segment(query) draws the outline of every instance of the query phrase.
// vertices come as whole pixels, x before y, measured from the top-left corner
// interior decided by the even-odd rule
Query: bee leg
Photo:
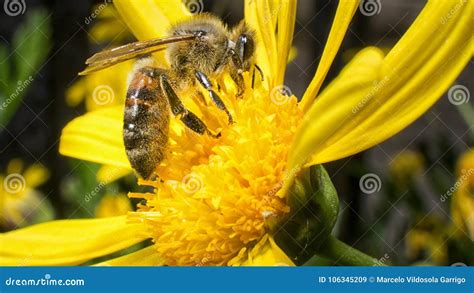
[[[252,75],[252,88],[254,88],[255,77],[255,73],[257,69],[258,70],[260,74],[262,83],[264,81],[264,77],[262,69],[256,64],[254,64],[254,67]]]
[[[183,113],[180,119],[186,126],[197,133],[202,134],[206,133],[205,132],[209,135],[214,138],[218,138],[222,135],[219,133],[215,133],[208,129],[204,122],[200,119],[192,112],[188,110],[184,113]]]
[[[243,56],[243,47],[242,38],[238,38],[240,42],[238,46],[242,49],[240,49],[238,54],[235,50],[231,50],[230,55],[231,53],[231,58],[237,70],[231,72],[231,76],[238,88],[238,90],[237,97],[241,97],[243,95],[244,91],[244,80],[242,75],[243,69],[243,60],[242,62]]]
[[[185,107],[174,91],[165,74],[160,74],[160,83],[161,87],[165,94],[169,102],[171,110],[174,116],[179,118],[185,125],[187,127],[197,133],[202,134],[206,133],[212,137],[218,138],[222,135],[219,133],[215,133],[208,129],[204,122],[200,119],[192,112],[186,109]]]
[[[208,78],[204,73],[200,71],[195,71],[195,75],[200,84],[208,91],[212,101],[218,108],[226,113],[228,117],[229,124],[233,124],[233,119],[231,115],[226,106],[222,100],[212,88],[212,85]]]
[[[252,78],[251,85],[252,89],[254,89],[255,81],[255,73],[256,69],[254,67],[252,74]]]
[[[232,73],[231,76],[234,81],[236,84],[238,89],[238,93],[235,95],[240,98],[243,95],[244,91],[244,81],[243,77],[241,73]]]

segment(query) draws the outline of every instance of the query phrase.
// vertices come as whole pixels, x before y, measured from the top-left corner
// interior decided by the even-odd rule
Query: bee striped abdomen
[[[132,73],[132,77],[127,94],[125,104],[123,135],[126,152],[131,165],[141,177],[148,178],[151,176],[158,165],[164,159],[164,153],[168,139],[169,123],[169,112],[167,100],[163,95],[160,85],[160,76],[163,70],[147,66],[145,67],[139,67]]]

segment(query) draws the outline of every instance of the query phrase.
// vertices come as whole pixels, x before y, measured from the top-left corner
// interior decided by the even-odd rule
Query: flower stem
[[[313,263],[317,258],[323,257],[329,259],[333,261],[338,265],[353,266],[380,266],[384,265],[381,262],[374,258],[365,254],[358,250],[350,246],[331,235],[329,236],[324,244],[322,244],[319,250],[316,254],[318,257],[312,259],[304,265],[314,265]]]
[[[464,119],[465,123],[469,125],[473,125],[474,121],[474,110],[470,103],[463,103],[465,104],[458,105],[457,109],[458,109],[460,113],[462,118]],[[474,131],[471,127],[471,138],[473,138],[474,136]]]

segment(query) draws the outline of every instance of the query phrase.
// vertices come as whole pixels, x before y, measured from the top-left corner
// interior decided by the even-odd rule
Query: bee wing
[[[178,36],[173,36],[165,38],[155,39],[144,41],[139,41],[131,43],[111,49],[102,51],[94,55],[86,60],[87,68],[78,74],[80,75],[84,75],[109,67],[118,63],[157,51],[164,50],[168,44],[184,41],[188,41],[197,37],[194,35],[182,35]]]

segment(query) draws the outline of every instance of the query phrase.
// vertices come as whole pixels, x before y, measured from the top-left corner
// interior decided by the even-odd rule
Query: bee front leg
[[[228,117],[229,124],[233,124],[233,120],[232,116],[228,110],[226,106],[222,100],[212,88],[212,84],[208,78],[204,73],[200,71],[196,71],[195,74],[196,78],[199,82],[208,92],[210,97],[213,102],[217,107],[218,108],[226,113]]]
[[[264,77],[262,69],[256,64],[254,64],[254,67],[252,75],[252,88],[254,88],[255,80],[256,69],[260,74],[261,78],[261,82],[265,81],[264,80]]]
[[[231,76],[233,80],[236,84],[238,89],[238,93],[235,95],[240,98],[243,96],[245,87],[244,80],[242,74],[243,73],[233,72],[232,71]]]
[[[200,119],[192,112],[186,109],[184,105],[178,97],[168,80],[165,74],[161,74],[160,77],[160,83],[161,87],[165,94],[169,102],[171,110],[174,116],[179,118],[185,125],[187,127],[197,133],[202,135],[202,134],[206,133],[212,137],[218,138],[222,135],[219,133],[215,133],[208,129],[204,122]]]

